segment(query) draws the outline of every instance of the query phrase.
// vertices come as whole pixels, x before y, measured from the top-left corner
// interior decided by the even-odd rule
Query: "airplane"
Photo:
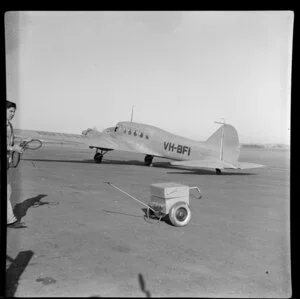
[[[217,174],[221,174],[221,170],[228,169],[248,169],[266,166],[260,164],[244,162],[239,162],[240,148],[239,140],[237,130],[231,125],[224,122],[215,122],[222,125],[205,141],[201,142],[170,133],[160,128],[150,125],[129,121],[121,121],[116,124],[116,126],[107,128],[101,132],[94,129],[83,130],[82,134],[71,134],[42,131],[23,130],[19,137],[24,137],[37,138],[41,140],[56,141],[66,142],[86,145],[91,149],[95,149],[94,162],[101,163],[104,155],[108,152],[114,150],[140,153],[145,155],[144,162],[146,166],[152,166],[154,157],[166,158],[172,160],[170,164],[174,166],[194,168],[203,168],[214,169]],[[16,133],[22,130],[15,129]]]

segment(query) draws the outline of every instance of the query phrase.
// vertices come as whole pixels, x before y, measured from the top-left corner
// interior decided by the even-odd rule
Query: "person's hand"
[[[24,150],[23,151],[26,149],[26,145],[34,139],[30,138],[26,138],[28,139],[21,140],[21,142],[19,143],[20,147]]]
[[[20,153],[23,153],[24,149],[24,148],[17,144],[18,145],[14,145],[13,148],[13,150]]]

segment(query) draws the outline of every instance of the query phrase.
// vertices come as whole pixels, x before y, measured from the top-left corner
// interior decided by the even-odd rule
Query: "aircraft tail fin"
[[[220,160],[238,166],[238,161],[240,153],[240,146],[239,141],[238,134],[235,128],[231,125],[227,124],[223,124],[220,128],[207,139],[205,143],[210,147],[212,147],[215,151],[219,153]]]

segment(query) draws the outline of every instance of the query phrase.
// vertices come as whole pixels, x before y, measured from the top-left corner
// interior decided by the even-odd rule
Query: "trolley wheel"
[[[186,203],[182,202],[178,202],[171,207],[169,215],[170,222],[175,226],[179,226],[180,227],[185,226],[190,222],[191,218],[191,212],[189,207]]]

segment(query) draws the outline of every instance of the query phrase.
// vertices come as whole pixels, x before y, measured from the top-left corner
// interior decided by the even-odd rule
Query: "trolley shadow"
[[[113,211],[102,209],[102,211],[108,214],[117,214],[127,216],[138,218],[143,218],[143,216],[142,216],[131,214],[126,213],[117,211]]]

